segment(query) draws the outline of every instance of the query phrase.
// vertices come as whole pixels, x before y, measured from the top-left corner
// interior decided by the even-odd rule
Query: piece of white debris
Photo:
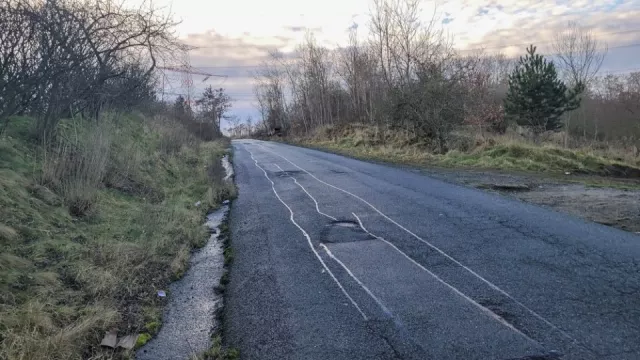
[[[195,204],[196,207],[199,207],[201,205],[201,201],[197,201]]]
[[[128,335],[119,339],[117,346],[117,347],[121,347],[125,349],[132,349],[136,344],[139,335],[135,334],[137,335]]]
[[[228,205],[230,201],[228,200],[224,200],[223,203],[223,205]]]
[[[157,295],[160,297],[166,297],[166,292],[163,290],[158,290]]]
[[[115,348],[117,344],[117,330],[113,329],[108,332],[107,332],[102,340],[100,345],[106,347]]]
[[[569,175],[572,173],[569,172],[565,172],[565,175]]]

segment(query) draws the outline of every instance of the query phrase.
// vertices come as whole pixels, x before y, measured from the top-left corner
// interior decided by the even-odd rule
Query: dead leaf
[[[108,332],[107,332],[102,340],[100,345],[106,347],[115,348],[117,343],[117,334],[116,330],[113,330],[113,329]]]

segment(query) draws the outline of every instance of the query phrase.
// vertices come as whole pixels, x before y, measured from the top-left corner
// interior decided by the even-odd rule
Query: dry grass
[[[12,240],[13,239],[17,236],[17,231],[12,228],[3,224],[0,223],[0,239],[8,240]]]
[[[62,196],[73,216],[82,216],[87,214],[91,209],[95,201],[99,187],[105,174],[109,155],[111,130],[106,126],[81,127],[78,123],[72,123],[70,129],[62,134],[56,139],[54,144],[47,143],[43,144],[42,178],[41,176],[42,185],[50,187]]]
[[[560,144],[564,142],[561,136],[551,135],[535,141],[514,131],[502,135],[480,134],[470,129],[451,134],[448,140],[449,151],[443,154],[433,153],[430,144],[413,139],[409,134],[377,129],[359,125],[351,125],[341,128],[329,127],[319,128],[312,137],[293,139],[293,143],[325,149],[355,157],[420,166],[425,165],[464,167],[557,173],[572,172],[607,176],[640,178],[640,160],[637,149],[632,146],[624,147],[613,144],[597,142],[574,144],[574,148],[563,148]]]
[[[117,328],[119,335],[137,333],[154,334],[159,328],[162,302],[155,293],[186,270],[191,249],[202,245],[208,237],[203,223],[206,211],[217,204],[207,198],[209,194],[224,192],[216,187],[225,173],[209,172],[206,167],[224,154],[227,144],[220,142],[184,142],[169,153],[160,140],[170,132],[161,133],[162,122],[130,116],[115,119],[108,136],[88,135],[87,140],[68,138],[70,128],[90,135],[95,129],[74,128],[68,122],[62,130],[68,145],[56,144],[44,160],[39,145],[29,142],[23,135],[29,119],[17,119],[0,142],[0,242],[3,248],[0,258],[0,359],[96,359],[127,358],[132,354],[122,351],[106,351],[97,346],[107,329]],[[91,199],[91,216],[76,217],[70,205],[72,199]],[[101,155],[96,152],[108,145]],[[44,178],[43,185],[35,183]],[[202,206],[193,206],[199,200]]]

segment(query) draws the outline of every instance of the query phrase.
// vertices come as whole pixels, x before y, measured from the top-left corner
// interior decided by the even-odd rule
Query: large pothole
[[[375,237],[362,230],[362,229],[357,222],[349,220],[338,220],[330,223],[324,227],[320,234],[320,240],[324,243],[341,243],[363,241],[375,240]]]

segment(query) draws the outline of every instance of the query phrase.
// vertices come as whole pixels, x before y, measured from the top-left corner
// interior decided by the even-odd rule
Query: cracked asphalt
[[[238,348],[245,359],[640,359],[640,244],[638,236],[496,194],[451,184],[413,172],[277,143],[248,140],[233,141],[235,171],[239,194],[231,209],[230,222],[234,260],[225,297],[224,336],[228,345]]]

